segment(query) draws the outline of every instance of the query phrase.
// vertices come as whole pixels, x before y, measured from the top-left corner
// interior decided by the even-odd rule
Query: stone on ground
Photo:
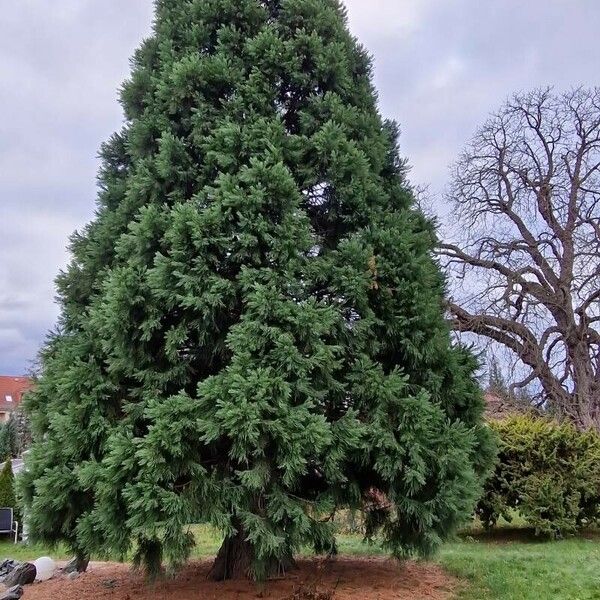
[[[9,588],[5,593],[0,596],[0,600],[19,600],[23,595],[24,591],[22,586],[19,585]]]
[[[4,581],[4,585],[9,588],[16,586],[20,586],[32,584],[36,578],[37,570],[34,564],[30,563],[22,563],[8,575]]]
[[[9,574],[21,564],[20,562],[12,559],[6,559],[0,563],[0,583],[4,582],[4,581]]]

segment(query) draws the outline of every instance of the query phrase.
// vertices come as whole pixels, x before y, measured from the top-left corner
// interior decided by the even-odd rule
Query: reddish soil
[[[323,592],[335,592],[330,597],[335,600],[449,600],[458,588],[458,582],[445,574],[441,568],[430,564],[409,562],[401,564],[383,559],[361,559],[340,558],[328,562],[314,560],[300,561],[298,570],[283,578],[261,585],[243,581],[216,583],[206,580],[210,562],[193,562],[174,579],[152,584],[145,582],[143,576],[130,570],[126,565],[102,563],[91,564],[87,573],[75,580],[57,579],[27,587],[23,600],[236,600],[266,599],[277,600],[303,598],[293,593],[302,587]]]

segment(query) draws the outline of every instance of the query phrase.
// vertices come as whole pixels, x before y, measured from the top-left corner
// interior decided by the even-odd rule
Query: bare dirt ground
[[[293,600],[303,597],[293,593],[301,588],[333,593],[330,598],[339,600],[450,600],[459,586],[459,582],[451,578],[437,565],[409,562],[401,564],[383,559],[367,559],[339,558],[332,561],[307,560],[299,562],[299,569],[283,578],[262,585],[241,581],[217,583],[206,580],[211,563],[206,561],[192,563],[173,580],[166,580],[153,584],[147,583],[141,574],[132,572],[127,565],[104,563],[92,563],[87,573],[75,580],[57,579],[27,587],[22,600],[249,600],[254,599]]]

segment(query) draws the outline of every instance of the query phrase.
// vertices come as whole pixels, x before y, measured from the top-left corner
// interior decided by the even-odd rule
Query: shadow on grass
[[[505,527],[489,530],[464,531],[458,534],[459,541],[474,541],[492,544],[496,543],[498,544],[518,542],[519,543],[542,543],[552,541],[549,537],[536,535],[535,529],[523,527]]]
[[[564,539],[574,539],[581,538],[593,541],[600,541],[600,529],[591,529],[582,531],[576,534],[557,539],[547,535],[536,534],[535,529],[523,526],[510,526],[505,525],[489,530],[481,529],[461,531],[458,535],[459,541],[474,541],[492,544],[519,543],[528,544],[537,544],[550,543]]]

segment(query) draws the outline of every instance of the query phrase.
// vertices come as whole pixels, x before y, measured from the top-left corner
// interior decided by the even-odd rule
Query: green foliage
[[[18,453],[18,441],[17,428],[15,422],[12,417],[5,423],[0,423],[0,460],[4,460],[16,456]]]
[[[160,559],[179,566],[189,555],[194,542],[186,527],[191,522],[209,522],[230,538],[241,528],[252,549],[254,576],[306,544],[325,549],[334,547],[333,528],[321,517],[339,506],[361,510],[365,496],[375,487],[389,500],[393,509],[368,516],[369,532],[381,534],[393,555],[429,554],[471,513],[494,451],[481,420],[483,405],[471,352],[453,345],[443,315],[444,279],[431,255],[436,241],[433,225],[416,209],[397,145],[398,129],[379,117],[368,54],[348,32],[344,12],[337,0],[158,0],[153,34],[134,55],[132,76],[121,89],[126,127],[103,146],[97,218],[72,240],[73,262],[57,281],[63,309],[60,328],[42,351],[42,377],[27,401],[35,437],[23,483],[32,536],[48,543],[66,541],[77,554],[127,553],[136,548],[136,560],[155,570]]]
[[[14,477],[12,469],[12,463],[9,458],[4,464],[2,471],[0,473],[0,507],[5,508],[16,508],[17,506],[14,482]]]
[[[519,416],[491,424],[499,439],[499,454],[497,467],[493,475],[487,482],[484,495],[477,506],[477,513],[486,527],[494,527],[501,516],[510,522],[513,512],[518,512],[528,524],[540,533],[556,537],[573,533],[579,529],[597,523],[600,518],[600,434],[594,431],[580,432],[571,424],[559,424],[533,416]]]

